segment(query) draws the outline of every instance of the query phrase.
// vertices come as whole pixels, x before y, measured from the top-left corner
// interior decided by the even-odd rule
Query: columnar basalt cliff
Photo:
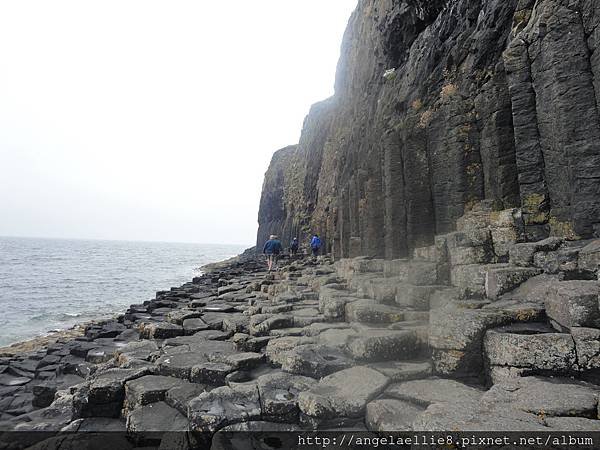
[[[435,235],[454,231],[457,219],[483,199],[492,201],[497,209],[520,207],[525,228],[524,240],[538,240],[552,235],[573,239],[590,237],[600,232],[600,124],[598,116],[600,57],[598,42],[600,7],[594,0],[569,1],[565,0],[360,0],[345,34],[333,98],[314,106],[306,119],[299,145],[277,153],[266,176],[259,216],[258,246],[270,232],[281,233],[284,238],[314,230],[324,235],[327,248],[337,257],[365,255],[395,258],[411,255],[412,249],[432,244]]]

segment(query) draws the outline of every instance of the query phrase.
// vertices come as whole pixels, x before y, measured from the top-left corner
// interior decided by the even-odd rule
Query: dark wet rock
[[[213,386],[224,386],[227,375],[236,370],[234,366],[229,364],[217,362],[206,362],[195,365],[191,368],[190,375],[190,380],[195,383],[201,383]]]
[[[338,350],[322,345],[307,344],[309,345],[301,345],[293,348],[282,356],[282,369],[289,373],[316,378],[324,377],[338,371],[349,368],[353,365],[353,361]]]
[[[125,383],[125,408],[130,411],[138,407],[165,400],[166,392],[173,388],[186,383],[177,378],[153,375],[147,375]]]
[[[187,431],[188,425],[188,421],[185,416],[175,409],[163,402],[159,402],[146,405],[137,409],[128,414],[126,427],[128,432],[142,432],[146,431],[167,432],[178,432]]]
[[[185,335],[192,335],[200,331],[207,330],[209,326],[200,318],[191,318],[183,320],[183,327]]]
[[[105,372],[94,377],[83,385],[76,392],[73,399],[73,405],[79,417],[118,417],[122,408],[125,395],[125,390],[124,386],[126,382],[149,374],[149,369],[110,369]]]
[[[5,374],[1,374],[0,377],[0,385],[5,386],[20,386],[24,385],[28,383],[33,379],[29,377],[17,377]]]
[[[202,394],[190,401],[188,408],[188,416],[190,423],[190,430],[196,432],[213,433],[224,427],[236,423],[261,419],[261,409],[258,391],[255,386],[230,388],[229,386],[224,386]]]
[[[182,383],[170,389],[166,392],[164,401],[170,406],[176,409],[186,416],[187,414],[187,410],[188,402],[192,399],[207,391],[207,386],[202,384],[194,383]]]
[[[113,433],[122,433],[126,431],[126,421],[122,419],[100,418],[88,418],[84,419],[80,419],[76,432],[88,433],[92,432]]]
[[[224,427],[213,436],[211,450],[231,450],[246,449],[273,448],[290,449],[297,445],[298,441],[295,433],[302,431],[297,425],[278,423],[263,421],[251,421],[247,422],[238,423]]]
[[[329,375],[322,379],[314,386],[310,390],[300,393],[298,399],[299,408],[303,414],[317,421],[325,421],[339,417],[348,418],[358,417],[364,414],[366,405],[385,389],[389,381],[383,374],[363,366],[358,366]]]
[[[208,362],[208,358],[205,354],[187,351],[182,353],[162,356],[156,362],[158,369],[158,373],[164,376],[170,376],[188,380],[190,379],[191,371],[194,366]]]

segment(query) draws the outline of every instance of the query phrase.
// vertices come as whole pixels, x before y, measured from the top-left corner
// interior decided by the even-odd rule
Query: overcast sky
[[[255,240],[258,204],[264,174],[274,150],[298,141],[302,122],[311,104],[331,95],[343,32],[357,0],[168,1],[138,0],[71,1],[20,1],[0,2],[0,235],[250,244]]]

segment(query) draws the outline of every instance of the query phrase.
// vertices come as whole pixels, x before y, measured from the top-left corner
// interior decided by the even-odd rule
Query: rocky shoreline
[[[497,211],[484,202],[460,219],[457,232],[437,236],[435,245],[416,249],[411,259],[386,260],[362,257],[333,261],[330,257],[283,259],[277,272],[269,273],[251,251],[178,287],[156,293],[155,299],[132,306],[120,317],[88,325],[81,336],[63,339],[32,352],[0,358],[0,443],[12,440],[17,432],[27,435],[27,445],[10,442],[6,448],[67,448],[68,439],[80,439],[82,433],[114,431],[120,447],[203,448],[238,448],[227,438],[232,431],[300,432],[313,430],[379,432],[420,430],[505,431],[600,431],[598,416],[600,356],[600,321],[598,273],[600,240],[569,242],[557,237],[535,242],[521,242],[519,210]],[[150,442],[139,435],[155,431]]]

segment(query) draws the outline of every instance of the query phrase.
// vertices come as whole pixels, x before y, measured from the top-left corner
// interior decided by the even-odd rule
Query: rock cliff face
[[[365,255],[395,258],[410,255],[413,249],[433,244],[434,235],[454,231],[457,219],[481,200],[488,200],[498,209],[521,208],[526,240],[538,240],[552,235],[576,239],[600,234],[600,122],[597,114],[600,91],[600,6],[593,0],[361,0],[347,27],[339,63],[334,97],[313,106],[306,119],[299,144],[277,152],[266,175],[259,215],[258,246],[273,231],[284,238],[318,232],[336,257]]]

